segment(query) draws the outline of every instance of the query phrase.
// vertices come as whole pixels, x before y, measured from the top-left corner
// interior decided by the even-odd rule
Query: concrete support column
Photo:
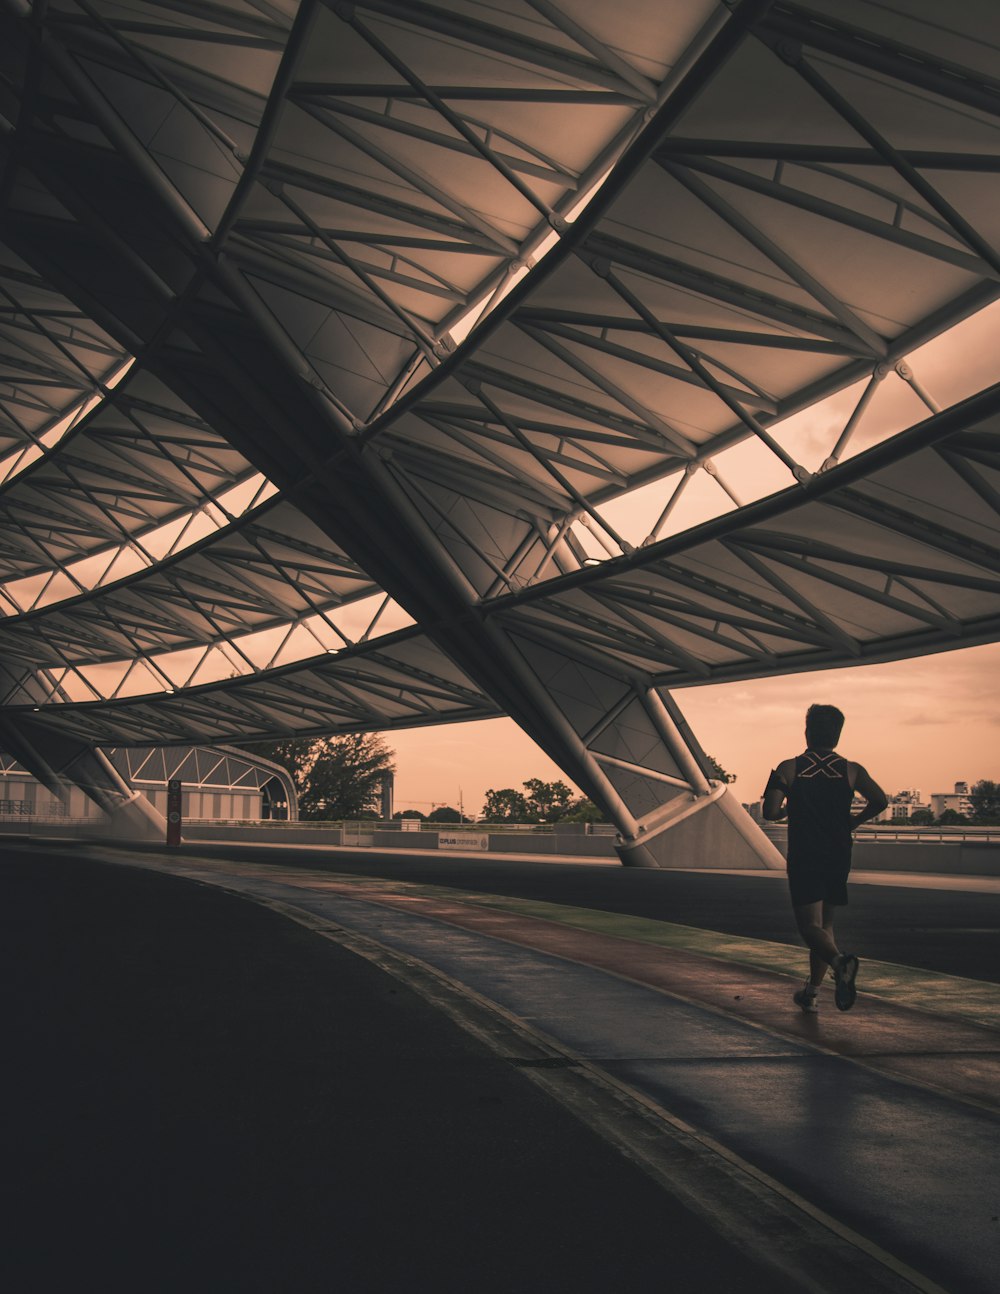
[[[0,712],[0,744],[42,784],[65,804],[70,784],[78,787],[108,816],[108,833],[124,839],[148,840],[165,838],[166,826],[165,819],[146,798],[127,784],[104,753],[68,735],[53,730],[25,716]]]
[[[728,786],[723,783],[715,783],[711,795],[704,797],[694,797],[658,825],[615,847],[624,866],[671,868],[759,869],[783,870],[786,862],[780,852],[745,811]]]

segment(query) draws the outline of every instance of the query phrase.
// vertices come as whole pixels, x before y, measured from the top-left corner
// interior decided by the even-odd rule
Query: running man
[[[850,872],[853,829],[878,815],[888,804],[885,794],[862,766],[846,759],[835,751],[844,722],[843,712],[831,705],[813,704],[806,713],[806,752],[779,764],[771,774],[764,792],[763,815],[768,821],[788,820],[787,872],[792,903],[798,928],[810,951],[810,975],[793,1000],[805,1013],[817,1012],[817,994],[829,965],[835,980],[835,1004],[843,1012],[855,1005],[859,958],[839,951],[833,934],[834,908],[848,904],[846,883]],[[868,802],[862,810],[851,812],[855,790]]]

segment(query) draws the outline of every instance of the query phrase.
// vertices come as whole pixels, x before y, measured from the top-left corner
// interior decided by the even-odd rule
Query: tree
[[[582,795],[572,802],[567,812],[562,815],[559,822],[584,823],[594,823],[607,821],[606,815],[594,802]]]
[[[1000,784],[992,780],[982,779],[975,783],[969,794],[972,807],[972,817],[975,822],[987,825],[1000,824]]]
[[[320,740],[313,752],[313,761],[308,770],[306,783],[300,796],[300,815],[307,819],[339,820],[377,815],[380,807],[381,784],[384,775],[395,771],[394,754],[379,734],[361,733]]]
[[[712,779],[731,784],[737,780],[737,775],[728,773],[714,757],[710,755],[706,755],[706,759],[709,765],[710,775]]]
[[[463,820],[459,811],[449,806],[439,806],[431,811],[426,820],[429,822],[446,823],[459,823]]]
[[[910,815],[909,822],[910,825],[919,826],[932,825],[934,822],[934,816],[931,810],[927,808],[921,808],[916,810]]]
[[[300,788],[306,768],[311,761],[311,749],[314,744],[314,739],[288,739],[262,744],[254,744],[247,747],[250,752],[281,766],[291,774],[297,789]]]
[[[950,825],[964,826],[968,825],[968,818],[954,809],[946,808],[937,819],[937,825],[944,826],[952,826]]]
[[[482,816],[487,822],[534,823],[551,823],[562,820],[571,807],[573,794],[572,788],[562,781],[546,782],[538,778],[531,778],[522,783],[523,792],[507,788],[500,790],[488,790]]]
[[[560,820],[569,809],[573,793],[571,788],[564,781],[545,782],[537,778],[530,778],[522,784],[526,793],[525,797],[529,821],[544,823],[550,823]]]
[[[523,793],[509,788],[499,790],[487,789],[483,813],[484,821],[496,823],[502,822],[523,823],[530,821],[527,802]]]
[[[510,788],[488,790],[481,818],[487,822],[504,822],[524,824],[544,823],[548,824],[563,821],[585,822],[606,820],[597,806],[583,796],[573,800],[573,789],[563,781],[546,782],[538,778],[531,778],[522,783],[523,792]]]
[[[297,739],[252,745],[255,752],[286,767],[294,778],[298,792],[300,818],[314,820],[338,820],[377,816],[380,805],[381,782],[385,774],[395,772],[394,753],[378,733],[360,733],[327,738]]]
[[[393,814],[393,820],[412,819],[425,820],[425,816],[422,812],[412,809],[402,811],[398,811]]]

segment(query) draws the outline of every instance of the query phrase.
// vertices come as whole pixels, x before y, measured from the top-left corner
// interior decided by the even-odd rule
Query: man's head
[[[844,715],[836,706],[823,704],[812,704],[806,713],[806,742],[811,747],[833,749],[837,746],[844,723]]]

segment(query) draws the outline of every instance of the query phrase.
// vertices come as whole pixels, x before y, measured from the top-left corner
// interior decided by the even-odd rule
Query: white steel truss
[[[146,789],[165,790],[169,781],[176,779],[192,790],[258,792],[270,783],[277,782],[294,818],[296,811],[294,780],[285,768],[253,754],[224,746],[208,747],[189,746],[173,747],[113,747],[106,752],[111,763],[129,785]],[[0,753],[0,788],[4,787],[4,779],[14,780],[27,774],[15,760]]]

